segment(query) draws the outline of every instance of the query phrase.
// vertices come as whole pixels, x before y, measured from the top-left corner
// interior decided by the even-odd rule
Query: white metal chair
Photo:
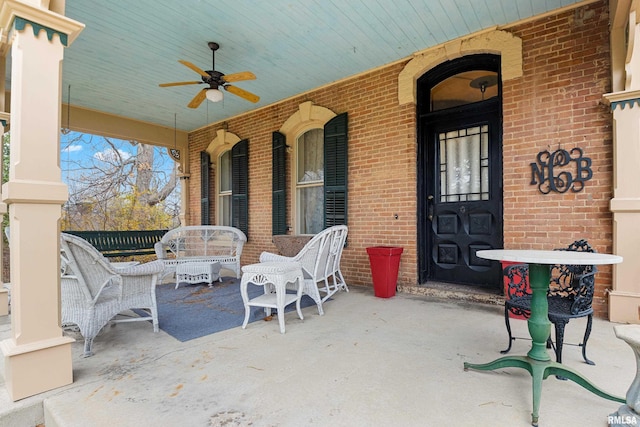
[[[303,292],[311,297],[317,303],[319,315],[324,314],[322,304],[324,302],[341,289],[348,292],[348,288],[340,269],[340,263],[343,249],[346,241],[348,230],[347,225],[339,225],[328,228],[317,234],[293,257],[288,257],[264,251],[260,256],[260,262],[298,262],[301,266],[305,278]]]
[[[115,267],[98,251],[82,238],[61,232],[61,291],[62,325],[76,324],[85,340],[84,345],[84,357],[92,356],[92,341],[108,322],[152,321],[154,332],[158,332],[158,318],[155,288],[159,274],[164,270],[164,264],[161,260],[122,268]],[[135,317],[113,320],[117,314],[129,309],[141,309],[148,312],[149,316]]]

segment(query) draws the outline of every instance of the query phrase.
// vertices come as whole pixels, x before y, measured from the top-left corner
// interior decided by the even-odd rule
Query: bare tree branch
[[[99,136],[71,133],[68,138],[61,143],[62,150],[61,161],[66,174],[70,196],[65,208],[68,229],[124,229],[145,227],[145,223],[153,222],[157,212],[163,212],[164,217],[176,219],[179,210],[175,206],[179,201],[179,196],[175,196],[177,185],[177,165],[167,156],[157,156],[158,148],[135,141],[122,141]],[[94,154],[89,156],[78,156],[71,153],[83,150]],[[152,212],[148,209],[161,209]],[[166,161],[171,162],[167,168]]]

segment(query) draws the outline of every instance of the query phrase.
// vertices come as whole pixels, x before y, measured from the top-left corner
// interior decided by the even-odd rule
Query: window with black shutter
[[[347,136],[348,124],[347,113],[343,113],[330,120],[324,127],[324,195],[325,201],[324,227],[327,228],[336,225],[347,225],[347,168],[348,164],[347,147]]]
[[[232,162],[232,225],[244,232],[248,238],[248,149],[249,145],[247,139],[240,141],[233,146],[231,150]]]
[[[286,234],[287,230],[286,217],[286,136],[279,132],[273,132],[272,139],[272,235],[279,235]]]
[[[202,151],[200,155],[201,189],[201,225],[210,225],[210,187],[209,183],[210,179],[210,157],[208,152]]]

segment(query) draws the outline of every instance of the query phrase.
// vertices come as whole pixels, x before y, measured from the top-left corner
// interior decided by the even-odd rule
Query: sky
[[[122,159],[127,159],[136,154],[137,150],[136,146],[128,141],[111,138],[109,139],[115,147],[110,146],[104,138],[99,136],[74,132],[70,132],[61,134],[60,144],[61,148],[61,167],[64,182],[68,182],[69,176],[71,175],[82,166],[89,167],[93,165],[112,162],[118,157],[116,151]],[[174,161],[169,157],[165,148],[155,147],[156,151],[154,169],[166,171],[171,171]]]
[[[113,149],[99,136],[83,134],[75,132],[70,132],[67,134],[62,133],[60,141],[61,151],[61,167],[63,171],[63,181],[66,181],[65,177],[72,168],[69,164],[65,169],[65,163],[73,163],[86,164],[93,163],[94,160],[107,160],[114,157]],[[112,142],[116,143],[119,151],[123,158],[127,158],[135,153],[135,147],[130,144],[126,141],[115,139],[111,139]]]

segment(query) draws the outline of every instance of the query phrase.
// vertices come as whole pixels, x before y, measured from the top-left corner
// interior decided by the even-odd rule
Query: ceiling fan
[[[229,92],[253,103],[258,102],[260,98],[256,95],[228,83],[233,82],[248,80],[255,80],[256,76],[252,72],[246,71],[227,75],[215,70],[215,51],[219,48],[219,44],[214,42],[209,42],[208,45],[212,52],[212,70],[205,71],[187,61],[181,60],[177,61],[201,75],[201,81],[191,81],[167,83],[163,83],[158,86],[162,87],[166,87],[197,84],[207,84],[210,86],[201,90],[196,95],[188,104],[188,108],[198,108],[205,98],[215,102],[221,101],[223,97],[220,87]]]

